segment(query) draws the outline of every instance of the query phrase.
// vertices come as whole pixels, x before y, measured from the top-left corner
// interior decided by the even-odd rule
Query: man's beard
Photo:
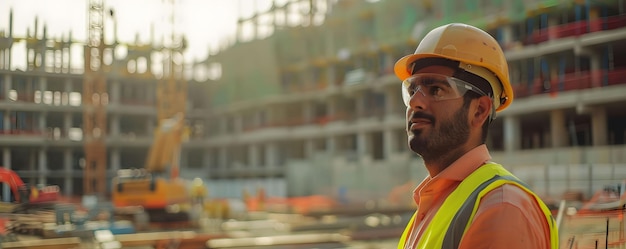
[[[442,122],[440,126],[436,127],[434,122],[432,122],[431,133],[426,136],[421,135],[423,130],[408,131],[414,135],[409,141],[409,145],[410,149],[422,157],[425,161],[432,160],[438,160],[443,155],[457,148],[469,140],[469,125],[467,119],[468,115],[467,111],[469,107],[464,105],[453,115],[451,120]]]

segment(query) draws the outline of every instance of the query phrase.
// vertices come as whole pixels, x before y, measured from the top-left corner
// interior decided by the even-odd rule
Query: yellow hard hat
[[[396,76],[402,80],[411,76],[414,63],[419,60],[427,58],[443,58],[460,62],[459,67],[488,81],[493,90],[494,108],[498,111],[504,110],[512,101],[514,97],[512,88],[509,80],[508,65],[502,49],[494,38],[483,30],[466,24],[457,23],[453,23],[438,27],[427,33],[418,46],[414,54],[408,55],[403,57],[396,62],[394,69]]]

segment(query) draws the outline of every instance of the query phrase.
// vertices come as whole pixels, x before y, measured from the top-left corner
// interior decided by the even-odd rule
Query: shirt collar
[[[441,190],[443,186],[446,186],[452,182],[460,182],[468,176],[479,167],[489,161],[491,157],[487,148],[486,145],[482,144],[469,151],[458,159],[437,175],[433,177],[429,175],[420,183],[414,191],[414,198],[418,204],[419,192],[424,189],[428,191],[433,190]]]
[[[433,178],[447,179],[455,181],[461,181],[464,179],[479,167],[491,159],[489,152],[485,144],[482,144],[469,151],[465,154],[459,158]]]

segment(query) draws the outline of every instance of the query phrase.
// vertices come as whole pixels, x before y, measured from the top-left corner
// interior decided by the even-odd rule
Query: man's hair
[[[469,109],[469,105],[470,103],[473,99],[477,99],[484,96],[472,91],[468,91],[463,97],[464,101],[464,105],[463,106],[466,110]],[[488,132],[489,126],[492,120],[488,117],[484,122],[482,126],[481,143],[486,143]]]

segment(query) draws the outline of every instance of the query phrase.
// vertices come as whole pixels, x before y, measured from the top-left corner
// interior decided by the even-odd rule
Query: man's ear
[[[489,118],[492,108],[492,103],[491,99],[487,96],[482,96],[479,98],[474,100],[475,105],[472,109],[472,113],[470,113],[471,120],[470,121],[472,126],[478,127],[482,127],[485,122],[489,122]]]

